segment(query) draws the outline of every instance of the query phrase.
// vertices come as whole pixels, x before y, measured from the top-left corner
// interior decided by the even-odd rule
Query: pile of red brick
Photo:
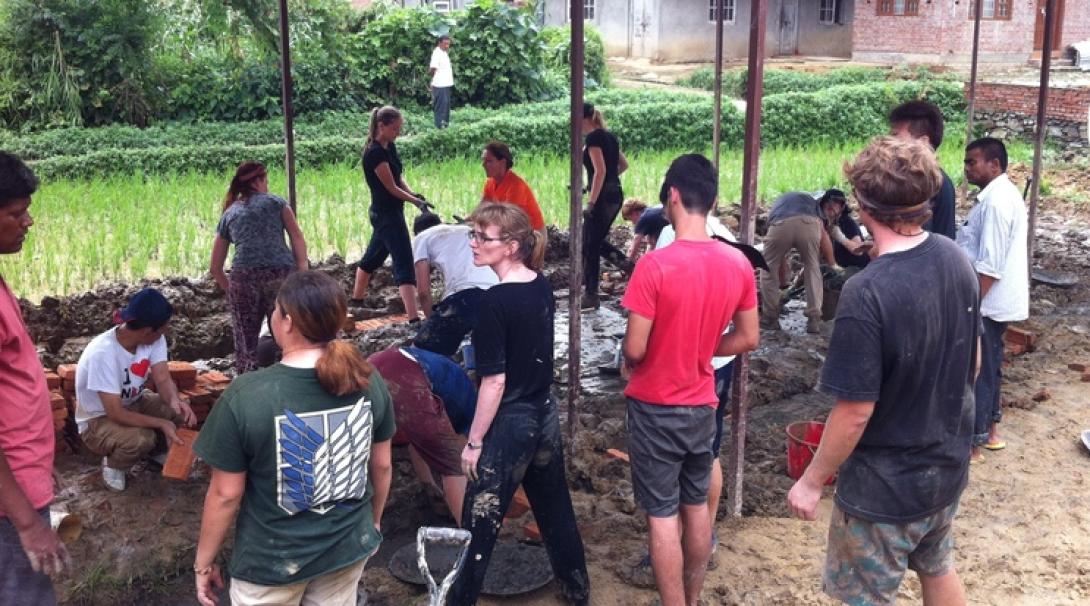
[[[1025,353],[1034,351],[1037,343],[1037,334],[1024,329],[1012,326],[1008,326],[1003,336],[1006,353],[1010,356],[1019,356]]]

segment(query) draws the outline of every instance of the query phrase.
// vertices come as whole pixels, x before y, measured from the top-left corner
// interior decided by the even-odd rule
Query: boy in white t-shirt
[[[448,52],[451,45],[451,39],[449,35],[441,35],[438,39],[437,45],[433,50],[429,64],[430,86],[434,102],[434,121],[436,128],[445,128],[449,125],[450,117],[450,105],[451,95],[454,84],[453,71]]]
[[[189,405],[180,399],[168,368],[165,336],[173,311],[170,304],[158,290],[147,288],[136,293],[119,315],[123,323],[95,337],[84,350],[78,362],[76,377],[76,421],[84,444],[94,453],[103,456],[103,479],[109,488],[119,491],[126,489],[125,472],[136,463],[155,452],[162,453],[170,442],[182,443],[175,432],[179,425],[194,426],[196,419]],[[150,378],[160,393],[156,394],[143,389]]]
[[[476,326],[479,300],[484,291],[499,282],[491,267],[474,265],[468,237],[471,229],[468,225],[443,225],[438,215],[424,212],[414,222],[413,252],[420,305],[426,317],[413,340],[416,347],[447,356],[453,356],[462,341]],[[430,281],[430,272],[433,264],[439,267],[443,278],[443,297],[433,308]]]

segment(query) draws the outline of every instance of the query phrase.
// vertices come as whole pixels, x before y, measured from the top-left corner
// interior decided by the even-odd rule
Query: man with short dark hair
[[[126,487],[126,473],[133,465],[150,456],[162,462],[169,444],[182,442],[176,431],[180,425],[194,426],[196,418],[188,403],[181,399],[169,370],[165,335],[173,313],[173,307],[157,289],[145,288],[132,296],[127,306],[119,312],[120,324],[94,338],[83,351],[77,364],[76,383],[77,405],[75,419],[84,443],[90,451],[103,457],[103,479],[107,487],[122,492]],[[150,379],[158,393],[144,389]]]
[[[936,152],[942,142],[944,133],[944,121],[940,108],[926,101],[917,100],[904,103],[894,108],[889,115],[891,135],[907,140],[919,140],[925,142]],[[942,185],[931,201],[933,215],[922,227],[929,232],[941,234],[951,239],[955,239],[955,208],[956,202],[955,191],[951,178],[940,168],[942,179]]]
[[[420,215],[414,222],[413,253],[420,306],[426,316],[413,340],[416,347],[447,356],[453,356],[463,339],[476,327],[480,297],[489,288],[499,282],[498,278],[491,268],[474,264],[469,242],[470,227],[466,225],[444,225],[436,214],[428,212]],[[439,267],[443,279],[444,291],[442,299],[433,308],[430,273],[433,264]]]
[[[56,598],[49,575],[59,574],[68,563],[68,552],[50,527],[49,506],[53,499],[54,432],[48,387],[35,345],[27,331],[18,302],[0,275],[0,604],[56,604]],[[33,223],[29,210],[39,180],[19,158],[0,151],[0,254],[14,254],[19,252]]]
[[[918,571],[925,604],[964,605],[964,591],[953,564],[953,520],[966,482],[973,410],[970,397],[979,322],[977,281],[967,258],[954,242],[921,229],[931,212],[929,202],[943,180],[932,150],[923,143],[882,136],[866,148],[846,171],[860,206],[861,219],[874,238],[878,256],[844,285],[818,389],[836,398],[813,461],[787,495],[791,512],[804,520],[814,520],[825,480],[839,471],[829,533],[822,589],[831,596],[848,604],[892,604],[907,568]]]
[[[445,128],[449,125],[451,96],[454,83],[453,71],[448,52],[451,45],[451,37],[445,34],[438,37],[437,44],[432,53],[429,66],[430,88],[433,95],[434,110],[434,121],[436,128]]]
[[[637,503],[648,513],[650,556],[655,579],[664,606],[697,604],[711,548],[711,528],[706,501],[711,472],[717,398],[711,357],[735,355],[755,348],[759,339],[756,292],[751,264],[739,250],[711,238],[706,231],[707,217],[717,198],[717,180],[714,168],[705,157],[693,153],[675,159],[666,174],[663,186],[666,214],[678,237],[670,246],[645,254],[637,264],[621,304],[630,311],[623,351],[631,377],[625,390],[633,487]],[[733,320],[734,329],[723,334]],[[679,521],[683,528],[679,542]]]
[[[1007,446],[998,433],[998,424],[1001,419],[1000,394],[1004,350],[1003,337],[1007,324],[1027,319],[1029,312],[1028,234],[1027,212],[1020,192],[1006,174],[1007,156],[1004,144],[998,139],[987,137],[972,141],[966,148],[964,173],[968,182],[981,188],[967,221],[958,234],[958,243],[968,255],[979,278],[982,301],[983,331],[981,337],[981,370],[975,386],[976,414],[972,454],[973,463],[984,460],[981,448],[1000,450]]]

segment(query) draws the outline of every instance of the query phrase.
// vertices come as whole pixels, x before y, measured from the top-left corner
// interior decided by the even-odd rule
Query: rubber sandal
[[[983,463],[985,460],[984,454],[979,454],[975,456],[970,456],[970,465],[974,465],[979,463]]]
[[[987,442],[982,447],[988,450],[995,451],[1001,450],[1006,448],[1006,442],[1001,440],[997,442]]]

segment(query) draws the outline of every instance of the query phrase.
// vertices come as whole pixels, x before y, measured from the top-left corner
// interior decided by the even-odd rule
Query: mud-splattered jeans
[[[542,404],[517,402],[502,404],[484,440],[478,467],[479,479],[467,485],[461,525],[472,533],[468,556],[448,601],[451,606],[464,606],[476,603],[503,519],[516,489],[521,484],[524,488],[547,550],[553,571],[560,583],[563,594],[572,603],[585,604],[589,596],[589,583],[583,545],[576,523],[566,479],[562,444],[556,406],[551,398]]]
[[[236,370],[240,374],[257,369],[257,350],[262,320],[270,316],[273,310],[277,293],[284,278],[292,271],[292,267],[269,267],[265,268],[232,268],[229,277],[229,305],[232,315],[232,319]]]

